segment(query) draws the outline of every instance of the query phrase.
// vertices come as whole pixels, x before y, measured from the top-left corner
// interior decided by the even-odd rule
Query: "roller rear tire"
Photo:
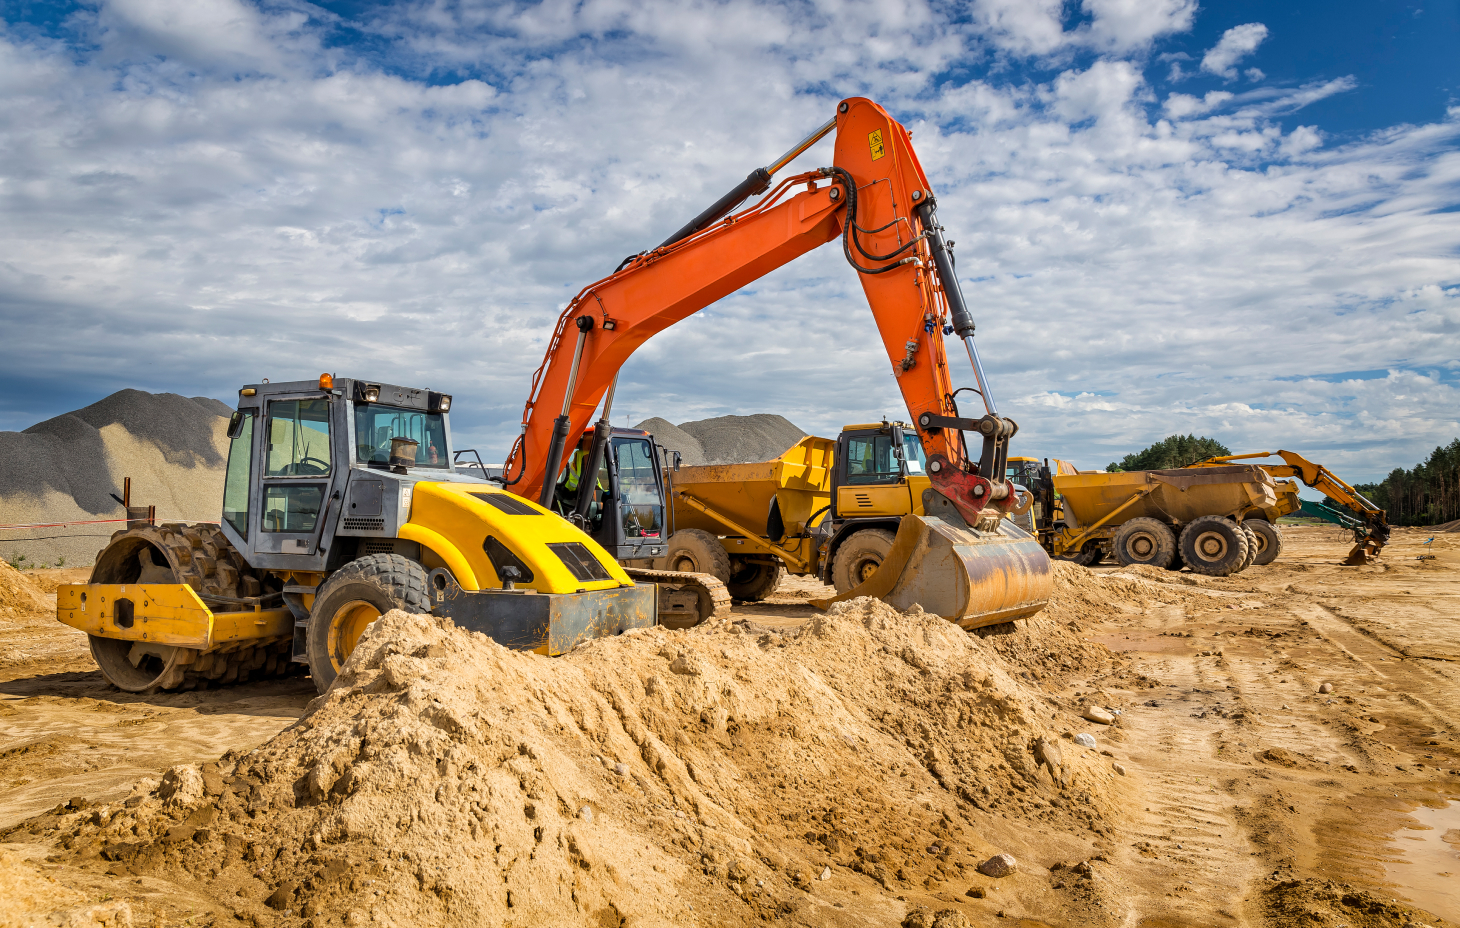
[[[367,627],[382,615],[393,609],[401,609],[414,614],[428,614],[431,608],[425,568],[419,563],[397,554],[374,554],[351,561],[334,573],[321,585],[310,612],[307,642],[310,671],[318,692],[322,694],[330,688]]]

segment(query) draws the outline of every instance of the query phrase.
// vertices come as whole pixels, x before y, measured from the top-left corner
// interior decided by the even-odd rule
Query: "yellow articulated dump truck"
[[[1046,474],[1036,483],[1040,509],[1051,514],[1037,525],[1040,538],[1052,555],[1090,565],[1109,555],[1123,565],[1142,564],[1174,569],[1186,566],[1199,573],[1224,577],[1247,568],[1268,550],[1275,558],[1280,542],[1272,523],[1287,511],[1288,495],[1281,493],[1274,479],[1260,467],[1233,465],[1166,470],[1105,473]]]
[[[243,386],[227,433],[231,440],[219,523],[128,526],[100,551],[89,583],[58,588],[57,619],[88,634],[92,653],[107,681],[124,690],[189,689],[308,669],[320,693],[326,691],[369,624],[391,608],[438,615],[515,648],[556,656],[581,641],[656,622],[656,586],[634,583],[597,541],[544,508],[455,469],[448,414],[451,396],[413,388],[322,375],[319,380]]]
[[[708,573],[722,578],[736,598],[760,601],[773,591],[784,572],[816,578],[835,587],[838,595],[817,606],[861,595],[875,596],[901,609],[914,604],[970,629],[1036,614],[1048,598],[1048,575],[1034,569],[1046,556],[1034,536],[1003,518],[990,543],[967,529],[965,521],[932,488],[923,449],[914,430],[902,422],[884,422],[845,426],[837,441],[809,436],[772,461],[746,464],[690,466],[671,474],[672,533],[660,568]],[[1032,498],[1016,514],[1027,512]]]

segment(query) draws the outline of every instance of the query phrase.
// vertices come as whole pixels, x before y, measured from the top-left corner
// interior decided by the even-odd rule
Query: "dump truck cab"
[[[884,421],[879,423],[845,425],[838,438],[832,475],[833,520],[897,519],[909,512],[922,514],[922,491],[931,486],[923,447],[915,431],[905,423]]]

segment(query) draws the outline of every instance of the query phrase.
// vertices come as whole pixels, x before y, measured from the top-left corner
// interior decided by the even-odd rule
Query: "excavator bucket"
[[[870,578],[842,595],[812,603],[823,610],[833,603],[870,595],[904,611],[916,604],[968,630],[1033,616],[1047,604],[1053,584],[1051,561],[1034,536],[1005,519],[997,532],[983,532],[954,526],[935,516],[904,515],[888,555]]]
[[[1353,547],[1343,562],[1343,566],[1362,566],[1370,563],[1377,558],[1381,546],[1372,539],[1367,538]]]

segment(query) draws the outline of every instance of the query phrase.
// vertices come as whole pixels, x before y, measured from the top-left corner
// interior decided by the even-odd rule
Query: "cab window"
[[[272,477],[316,476],[327,474],[331,471],[331,456],[329,426],[329,404],[326,399],[276,401],[269,404],[267,463],[266,475]]]
[[[278,483],[264,485],[263,531],[285,533],[314,533],[317,524],[325,489],[323,484]]]
[[[446,451],[445,421],[443,414],[380,404],[357,404],[355,408],[355,427],[356,459],[359,463],[385,465],[390,462],[391,440],[398,437],[408,438],[416,442],[416,459],[412,467],[449,468]]]
[[[252,450],[252,439],[254,416],[253,411],[242,411],[241,427],[236,437],[232,439],[227,460],[222,511],[223,519],[243,538],[248,539],[249,499],[249,487],[251,476]]]
[[[891,436],[885,433],[847,439],[845,472],[847,484],[866,484],[896,482],[902,478],[900,462],[894,454],[894,444]]]
[[[924,475],[927,471],[925,453],[921,442],[916,433],[904,432],[903,437],[906,470],[909,475]]]
[[[637,439],[616,439],[614,445],[616,466],[618,473],[621,510],[625,537],[660,537],[663,521],[663,507],[659,489],[657,467],[649,442]]]

